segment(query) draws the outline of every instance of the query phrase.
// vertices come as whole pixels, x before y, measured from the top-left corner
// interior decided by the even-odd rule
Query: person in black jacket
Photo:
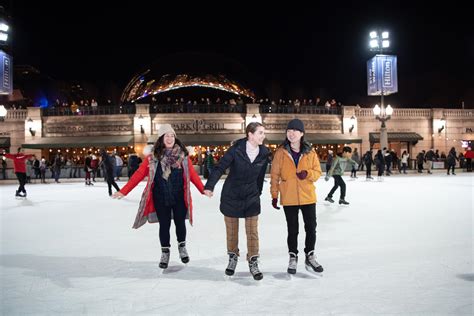
[[[447,158],[447,175],[450,175],[450,169],[452,169],[452,175],[456,175],[455,172],[455,168],[456,162],[458,159],[456,152],[454,147],[452,147],[449,152]]]
[[[257,122],[251,122],[246,129],[246,137],[235,142],[220,160],[210,175],[205,187],[205,191],[213,191],[216,184],[226,169],[230,168],[221,193],[220,209],[224,216],[226,227],[229,262],[225,272],[228,276],[234,274],[239,254],[238,242],[239,218],[245,218],[248,251],[247,256],[250,272],[255,280],[261,280],[263,276],[258,267],[259,248],[258,229],[258,216],[261,211],[260,200],[265,174],[269,160],[269,150],[262,144],[265,137],[265,133],[263,125]]]
[[[385,160],[383,155],[382,150],[379,149],[376,154],[375,157],[374,161],[376,165],[376,167],[378,171],[378,180],[382,182],[382,178],[385,167]]]
[[[85,172],[85,185],[93,185],[93,183],[91,181],[91,172],[93,171],[92,166],[92,153],[90,150],[85,158],[84,170]]]
[[[362,159],[363,159],[363,163],[365,164],[366,168],[366,180],[373,179],[373,177],[371,177],[371,171],[372,165],[374,162],[372,155],[372,150],[370,150],[366,152]]]
[[[116,183],[114,179],[114,163],[112,162],[112,158],[115,162],[115,158],[108,155],[106,150],[102,148],[101,153],[102,161],[104,173],[104,178],[106,179],[108,186],[108,190],[109,196],[112,196],[112,186],[117,190],[115,191],[120,191],[119,187]]]

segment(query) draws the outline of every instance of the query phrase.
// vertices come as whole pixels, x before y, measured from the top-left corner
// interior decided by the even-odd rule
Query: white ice
[[[188,250],[191,260],[187,267],[179,261],[172,227],[172,257],[169,268],[163,272],[158,268],[160,249],[158,238],[158,224],[147,224],[138,230],[131,229],[144,181],[124,200],[109,199],[105,183],[99,182],[93,187],[86,187],[83,183],[27,184],[28,200],[14,199],[15,184],[0,186],[1,218],[1,315],[132,315],[220,315],[225,314],[254,315],[473,315],[473,175],[464,173],[448,177],[443,172],[432,175],[388,176],[384,182],[367,182],[362,177],[354,181],[346,176],[348,207],[322,202],[333,182],[317,181],[317,256],[326,271],[319,277],[303,269],[304,227],[300,216],[299,250],[301,255],[297,274],[291,278],[286,272],[287,265],[286,226],[283,210],[277,211],[271,208],[268,178],[262,196],[263,209],[259,221],[260,251],[260,266],[264,274],[263,281],[253,281],[245,261],[246,247],[244,227],[240,227],[240,243],[241,255],[236,274],[232,279],[225,279],[224,272],[227,262],[224,220],[219,210],[219,199],[223,181],[217,185],[214,198],[210,200],[193,189],[195,222],[193,227],[188,226]]]

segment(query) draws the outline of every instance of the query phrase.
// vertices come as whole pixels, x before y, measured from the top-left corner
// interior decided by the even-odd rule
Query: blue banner
[[[397,69],[397,57],[393,55],[375,55],[372,59],[368,60],[367,65],[367,87],[369,96],[378,95],[389,95],[398,92]]]
[[[13,90],[12,77],[13,73],[12,72],[12,60],[11,56],[0,50],[0,64],[1,62],[0,69],[0,76],[1,80],[0,89],[0,94],[3,95],[7,95],[12,94]]]

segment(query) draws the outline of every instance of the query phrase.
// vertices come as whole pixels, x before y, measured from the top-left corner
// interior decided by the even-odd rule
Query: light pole
[[[388,148],[388,135],[386,127],[385,122],[388,121],[393,113],[393,109],[389,104],[386,109],[383,104],[382,102],[382,107],[381,107],[377,104],[373,107],[373,112],[377,120],[381,121],[380,136],[380,149],[387,148]]]
[[[393,109],[389,104],[386,109],[384,106],[384,82],[380,86],[381,104],[380,108],[377,103],[373,109],[373,112],[377,119],[381,122],[380,137],[380,149],[388,148],[388,136],[386,127],[385,122],[390,119],[393,113]],[[387,31],[380,32],[376,31],[371,31],[369,35],[370,39],[369,44],[371,51],[376,51],[382,57],[383,50],[388,50],[390,46],[389,36],[389,32]]]

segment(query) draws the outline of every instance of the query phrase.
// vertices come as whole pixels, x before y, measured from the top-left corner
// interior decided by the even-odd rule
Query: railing
[[[151,104],[150,107],[150,113],[246,113],[246,105],[216,104]]]
[[[8,111],[7,109],[7,114],[4,118],[4,120],[26,120],[27,116],[27,110],[25,109],[9,109]]]
[[[431,109],[416,109],[410,108],[412,109],[394,109],[392,116],[393,117],[424,117],[431,118],[432,114],[432,113]],[[374,117],[373,110],[372,108],[362,108],[357,110],[356,111],[356,116],[361,117]]]
[[[463,110],[463,109],[448,109],[444,110],[444,115],[447,117],[470,117],[474,116],[474,110],[470,109]]]
[[[286,113],[295,114],[334,114],[339,115],[343,113],[341,107],[335,107],[327,108],[323,106],[301,106],[297,107],[293,105],[284,105],[264,104],[260,104],[260,113],[275,113],[282,114]]]
[[[135,114],[136,110],[135,105],[122,105],[120,106],[99,106],[95,107],[87,106],[81,106],[76,108],[66,107],[55,107],[42,109],[42,116],[72,116],[95,115],[101,115],[124,114]]]

